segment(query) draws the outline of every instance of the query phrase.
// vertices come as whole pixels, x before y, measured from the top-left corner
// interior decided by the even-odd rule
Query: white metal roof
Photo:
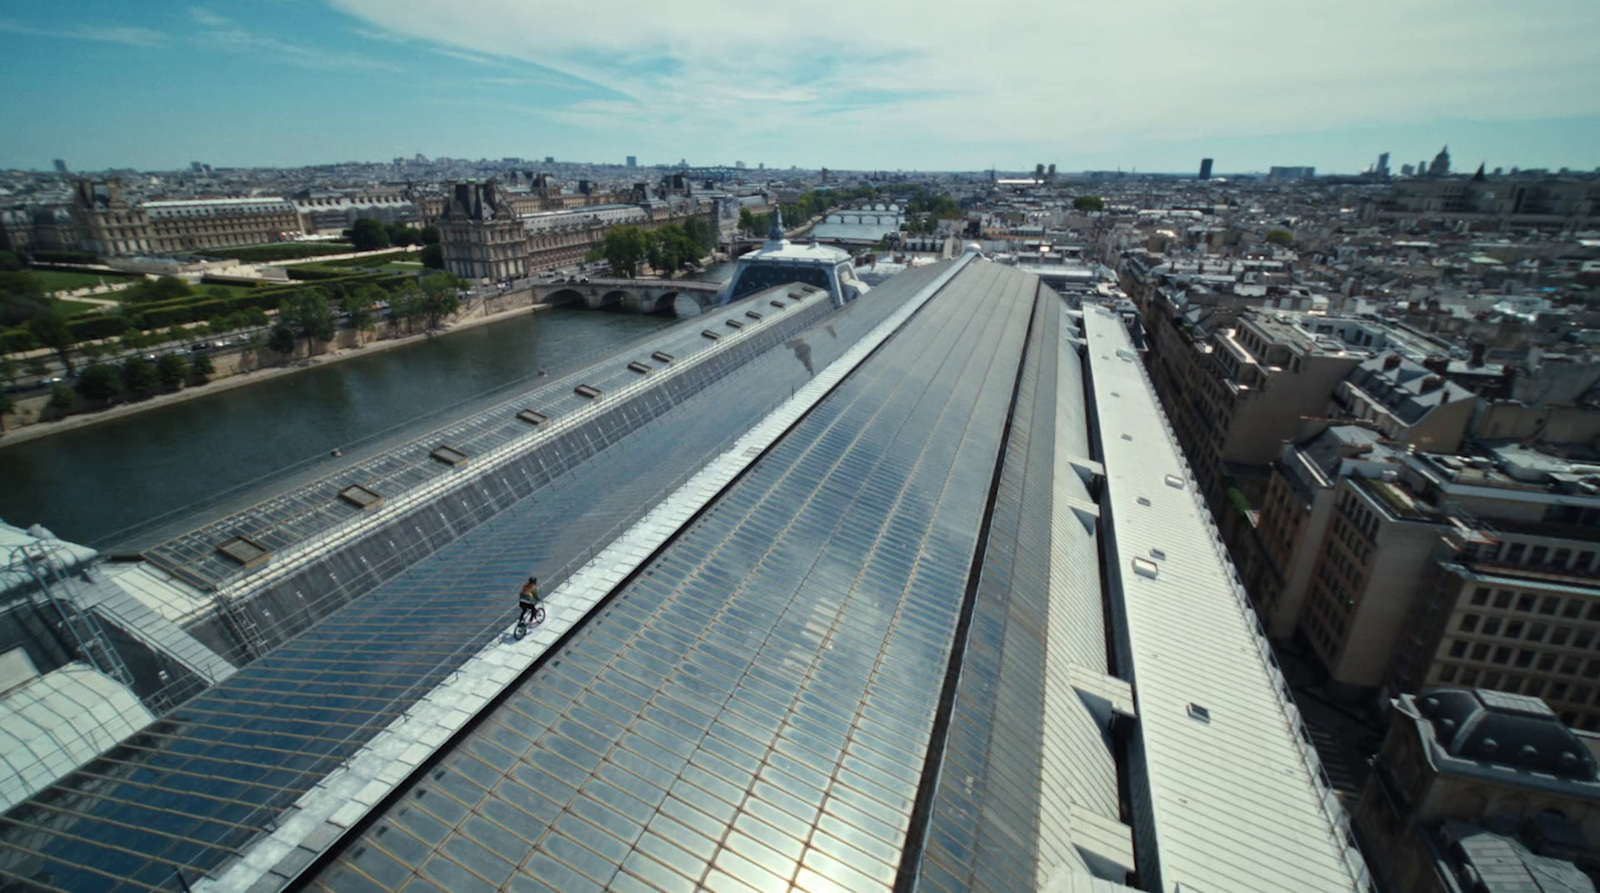
[[[1140,868],[1164,890],[1235,891],[1352,891],[1366,888],[1366,867],[1348,839],[1348,822],[1332,791],[1320,781],[1317,757],[1301,734],[1298,716],[1202,502],[1120,317],[1101,307],[1085,307],[1084,322],[1105,479],[1101,500],[1114,614],[1118,616],[1119,666],[1133,684],[1139,717],[1133,742],[1136,826],[1141,836]],[[1191,704],[1204,709],[1205,719],[1191,714]]]

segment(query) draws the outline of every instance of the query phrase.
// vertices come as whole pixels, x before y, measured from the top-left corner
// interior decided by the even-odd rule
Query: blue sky
[[[1052,161],[1064,169],[1190,170],[1202,155],[1216,157],[1218,171],[1252,171],[1274,164],[1311,164],[1324,171],[1359,171],[1388,149],[1394,165],[1422,160],[1448,142],[1457,165],[1596,168],[1600,162],[1600,8],[1596,0],[1303,0],[1293,5],[1274,0],[1020,0],[993,7],[928,0],[755,4],[733,0],[256,0],[252,3],[73,0],[8,0],[0,9],[0,167],[45,168],[58,156],[77,169],[171,169],[196,159],[218,165],[292,165],[413,155],[611,161],[730,163],[892,169],[1023,169]]]

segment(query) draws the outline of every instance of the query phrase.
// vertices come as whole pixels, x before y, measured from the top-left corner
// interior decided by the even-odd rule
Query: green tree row
[[[434,226],[416,228],[404,223],[389,223],[369,218],[357,219],[352,226],[344,231],[344,236],[357,251],[369,251],[392,247],[401,247],[415,245],[434,245],[440,242],[440,231]]]
[[[603,244],[590,252],[589,260],[606,260],[615,275],[627,278],[637,277],[645,263],[658,273],[670,277],[706,255],[716,247],[716,233],[711,224],[703,218],[694,217],[682,224],[667,224],[653,231],[648,231],[632,225],[613,227],[606,232]]]

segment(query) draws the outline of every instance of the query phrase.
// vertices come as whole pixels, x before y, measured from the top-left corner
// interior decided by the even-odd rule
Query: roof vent
[[[627,368],[631,371],[641,374],[648,374],[652,371],[651,367],[637,361],[633,361],[628,364]]]
[[[430,452],[430,456],[437,461],[453,467],[465,464],[468,460],[468,455],[458,450],[444,445],[440,445]]]
[[[581,384],[574,388],[574,393],[580,396],[591,399],[596,399],[601,396],[603,392],[597,388],[587,384]]]
[[[777,300],[772,300],[768,303],[773,307],[777,309],[785,309],[786,305],[781,302]]]
[[[1184,481],[1181,477],[1171,474],[1165,475],[1165,483],[1170,487],[1177,489],[1183,489],[1184,485]]]
[[[1148,507],[1152,505],[1151,501],[1145,497],[1138,497],[1136,501],[1139,505]]]
[[[708,329],[702,331],[702,336],[713,341],[720,338],[719,334]]]
[[[1518,754],[1521,759],[1525,761],[1533,761],[1537,759],[1538,753],[1537,748],[1530,744],[1520,747]]]
[[[217,552],[247,568],[251,568],[266,562],[270,557],[271,553],[264,547],[242,536],[236,536],[216,545]]]
[[[741,329],[744,324],[736,319],[729,319],[724,323],[729,327],[735,329]]]
[[[368,510],[378,508],[383,502],[383,496],[360,485],[351,485],[338,492],[340,499],[362,510]]]
[[[541,425],[548,421],[548,416],[533,409],[524,409],[517,414],[517,418],[525,422],[535,425]]]
[[[1158,548],[1150,548],[1150,556],[1157,561],[1165,560],[1167,556],[1165,552]]]
[[[674,356],[663,351],[656,351],[651,354],[652,358],[659,362],[666,363],[670,363],[674,361]]]
[[[760,320],[764,317],[759,312],[752,310],[746,310],[745,316],[753,320]]]
[[[1121,435],[1121,439],[1131,442],[1133,439],[1130,434],[1125,433]]]
[[[1149,559],[1141,557],[1135,557],[1132,562],[1135,573],[1146,578],[1154,579],[1158,576],[1159,570],[1159,566],[1153,561]]]
[[[1492,755],[1496,753],[1498,749],[1498,744],[1495,739],[1486,737],[1482,742],[1482,747],[1485,753]]]
[[[1211,720],[1211,716],[1208,708],[1192,702],[1187,705],[1187,713],[1191,718],[1201,722],[1209,724]]]

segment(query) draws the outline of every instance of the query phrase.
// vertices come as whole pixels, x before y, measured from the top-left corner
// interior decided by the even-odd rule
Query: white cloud
[[[389,63],[344,51],[291,42],[250,30],[236,22],[202,7],[190,7],[190,18],[203,29],[195,38],[205,48],[247,52],[272,57],[285,63],[305,68],[332,70],[368,70],[393,71],[398,69]]]
[[[328,0],[369,27],[435,45],[478,62],[498,58],[525,60],[610,88],[638,102],[582,103],[551,115],[599,133],[637,134],[641,127],[672,127],[675,135],[752,131],[861,142],[932,140],[976,147],[1010,144],[1117,147],[1157,138],[1167,140],[1278,133],[1451,117],[1527,119],[1600,113],[1600,2],[1582,0],[1511,4],[1487,0],[1234,0],[1226,5],[1177,0],[1020,0],[998,7],[889,0],[872,5],[822,0],[798,6],[711,0],[653,3],[636,0],[456,0]],[[873,103],[877,91],[893,91],[894,101]]]
[[[161,45],[166,39],[166,34],[152,29],[134,26],[106,25],[82,25],[65,28],[42,28],[4,20],[0,20],[0,32],[42,37],[59,38],[118,44],[135,47],[152,47]]]

